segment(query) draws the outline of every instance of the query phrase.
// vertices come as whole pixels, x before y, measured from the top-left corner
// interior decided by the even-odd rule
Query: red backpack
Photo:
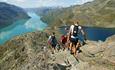
[[[67,37],[64,36],[66,35],[62,35],[60,40],[64,45],[67,41]]]

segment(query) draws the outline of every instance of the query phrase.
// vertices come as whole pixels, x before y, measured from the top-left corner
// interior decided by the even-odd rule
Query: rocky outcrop
[[[46,42],[47,34],[46,34],[42,32],[31,32],[33,33],[29,33],[22,36],[18,36],[9,41],[4,45],[0,47],[1,52],[0,53],[0,70],[11,70],[9,69],[14,70],[35,70],[42,69],[42,70],[46,67],[45,63],[46,65],[45,59],[49,58],[44,55],[47,55],[48,53],[49,52],[45,53],[44,54],[43,47],[47,46]]]
[[[12,22],[14,22],[21,19],[28,19],[29,17],[23,9],[16,6],[12,5],[2,2],[0,2],[0,29],[8,26],[12,24],[14,23]]]
[[[0,46],[0,70],[114,70],[115,68],[115,35],[114,35],[106,40],[105,42],[99,41],[98,42],[92,41],[87,41],[87,44],[83,46],[80,48],[82,51],[81,53],[77,54],[77,59],[78,57],[79,62],[72,56],[68,50],[62,51],[64,50],[56,51],[55,50],[55,54],[51,54],[49,46],[47,44],[47,40],[48,36],[47,33],[41,32],[33,32],[18,36],[17,36],[10,40],[5,43],[4,45]]]
[[[65,66],[66,69],[64,70],[69,70],[67,69],[72,70],[114,70],[115,68],[115,55],[114,57],[115,53],[115,35],[111,36],[113,37],[107,38],[108,39],[104,42],[100,41],[97,42],[93,41],[87,41],[87,44],[83,46],[80,48],[82,51],[82,52],[77,54],[77,58],[79,61],[79,62],[72,56],[68,50],[59,52],[52,57],[55,57],[55,61],[53,62],[57,62],[55,63]]]

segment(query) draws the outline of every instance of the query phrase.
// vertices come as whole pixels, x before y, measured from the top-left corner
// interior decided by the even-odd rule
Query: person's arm
[[[82,45],[85,45],[86,43],[86,39],[87,41],[86,36],[86,35],[83,29],[82,30],[82,26],[80,30],[84,38],[83,43],[82,41]]]
[[[81,31],[81,32],[84,37],[84,40],[86,40],[86,35],[84,31],[83,30],[82,28]]]
[[[84,37],[84,40],[86,40],[86,35],[82,27],[80,25],[79,28],[81,32]]]
[[[69,35],[71,32],[71,25],[68,33]]]
[[[69,32],[67,34],[67,41],[71,40],[70,39],[70,37],[72,33],[72,24],[69,29]]]
[[[71,25],[69,30],[69,34],[72,35],[73,33],[74,25]]]

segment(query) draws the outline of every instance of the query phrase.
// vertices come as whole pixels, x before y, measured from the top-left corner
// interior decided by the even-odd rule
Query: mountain
[[[10,25],[15,21],[22,19],[28,19],[29,17],[23,9],[19,7],[12,5],[2,2],[0,2],[0,29],[6,27]]]
[[[24,9],[28,12],[34,12],[40,16],[41,16],[47,13],[52,10],[57,9],[59,9],[59,7],[41,7],[37,8],[26,8]]]
[[[42,16],[43,15],[47,13],[52,10],[59,9],[59,7],[40,7],[42,8],[38,8],[36,12],[37,14]]]
[[[55,53],[53,54],[51,54],[51,49],[48,45],[46,39],[47,41],[48,34],[44,32],[42,32],[36,31],[38,32],[33,32],[21,35],[22,36],[17,36],[12,39],[8,41],[3,45],[0,46],[0,70],[115,70],[115,35],[114,35],[111,37],[107,38],[107,39],[105,42],[99,41],[98,42],[94,41],[87,41],[87,44],[83,46],[80,48],[82,51],[81,53],[77,54],[77,59],[78,57],[79,62],[73,57],[67,49],[64,52],[62,49],[59,51],[55,51]]]
[[[81,25],[89,26],[104,27],[115,27],[115,19],[114,21],[115,17],[115,0],[94,0],[94,1],[86,3],[82,5],[76,5],[69,7],[60,9],[56,11],[52,11],[42,16],[44,17],[40,18],[45,22],[49,24],[52,24],[52,26],[55,25],[59,25],[59,26],[64,24],[64,23],[68,24],[71,23],[71,20],[74,21],[73,19],[77,20],[79,21]]]

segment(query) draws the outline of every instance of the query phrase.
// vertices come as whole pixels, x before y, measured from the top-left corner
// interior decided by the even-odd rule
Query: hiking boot
[[[87,43],[83,41],[83,44],[81,45],[85,45]]]
[[[80,53],[83,51],[79,49],[77,52]]]

